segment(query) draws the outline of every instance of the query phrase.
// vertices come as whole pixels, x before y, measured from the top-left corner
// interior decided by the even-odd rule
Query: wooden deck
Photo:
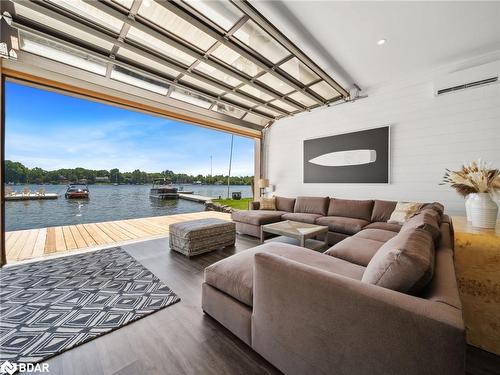
[[[58,194],[52,193],[41,194],[33,193],[25,194],[19,193],[17,194],[8,195],[4,196],[4,201],[15,201],[36,200],[47,200],[58,199]]]
[[[182,199],[196,202],[201,203],[205,203],[214,199],[215,198],[210,197],[192,194],[188,194],[180,192],[179,194],[179,198]]]
[[[183,221],[205,218],[213,218],[230,219],[230,214],[212,211],[153,217],[96,223],[84,224],[6,232],[6,247],[7,263],[11,263],[79,251],[135,242],[141,240],[168,236],[170,224]]]

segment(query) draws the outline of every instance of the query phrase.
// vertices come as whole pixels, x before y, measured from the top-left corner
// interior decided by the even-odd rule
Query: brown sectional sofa
[[[255,235],[254,226],[285,219],[287,214],[301,214],[306,216],[293,215],[294,219],[308,220],[321,209],[324,214],[314,219],[316,223],[328,218],[331,231],[328,235],[336,244],[323,253],[279,242],[270,242],[231,256],[206,268],[202,297],[203,310],[218,321],[265,358],[286,374],[464,374],[465,334],[453,263],[453,230],[451,221],[442,211],[442,205],[432,204],[402,226],[386,223],[396,202],[328,200],[324,205],[319,199],[311,200],[298,198],[292,207],[279,205],[279,211],[249,211],[247,217],[236,212],[233,216],[239,230]]]
[[[276,210],[259,210],[259,202],[252,202],[252,211],[237,211],[232,214],[232,218],[236,225],[237,233],[260,237],[260,226],[284,220],[289,220],[329,226],[328,241],[331,245],[357,233],[367,227],[399,231],[400,226],[396,224],[389,224],[387,221],[398,202],[378,200],[350,200],[325,197],[302,197],[292,198],[276,197]]]

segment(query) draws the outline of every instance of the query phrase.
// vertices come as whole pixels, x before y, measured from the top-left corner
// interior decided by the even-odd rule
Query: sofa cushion
[[[252,307],[253,301],[253,279],[254,255],[259,252],[263,252],[275,254],[325,271],[332,272],[347,277],[359,280],[362,278],[365,268],[333,257],[326,256],[318,252],[289,244],[277,243],[268,243],[243,251],[211,265],[205,269],[205,282],[214,287],[226,293],[241,302]]]
[[[371,222],[387,222],[390,218],[390,217],[396,206],[397,202],[395,201],[375,200],[371,217]]]
[[[320,225],[324,225],[329,227],[329,231],[337,232],[351,235],[363,230],[361,229],[371,222],[365,220],[345,217],[331,216],[323,216],[325,217],[320,217],[316,220],[316,224]]]
[[[263,225],[272,223],[280,221],[282,216],[285,212],[281,211],[265,210],[252,210],[248,211],[234,211],[231,215],[233,221],[241,222],[243,223],[255,225]]]
[[[398,233],[401,229],[402,225],[389,223],[383,222],[373,222],[365,227],[364,229],[381,229],[391,231]]]
[[[399,234],[383,244],[370,261],[362,278],[363,282],[376,285],[401,292],[406,293],[416,293],[422,289],[432,279],[434,267],[434,245],[430,233],[422,229],[410,229],[412,230],[401,231]]]
[[[373,200],[351,200],[331,198],[329,203],[328,212],[328,216],[336,216],[352,218],[360,219],[370,221],[372,213],[373,204]]]
[[[362,230],[358,233],[353,236],[353,237],[360,238],[364,238],[382,242],[386,242],[397,235],[397,232],[392,231],[388,230],[380,229],[367,228],[369,229],[364,229]]]
[[[262,210],[276,210],[276,201],[275,197],[268,198],[266,197],[261,197],[259,200],[259,209]]]
[[[295,202],[294,209],[294,213],[306,213],[322,215],[326,215],[329,199],[328,197],[297,197]]]
[[[349,237],[336,244],[325,252],[325,254],[362,266],[367,266],[375,254],[385,242],[359,237]]]
[[[314,224],[316,220],[317,219],[321,217],[321,215],[308,213],[284,213],[282,216],[282,220],[288,220],[302,222],[307,223]]]
[[[439,215],[437,212],[431,209],[426,209],[408,219],[403,225],[400,232],[419,228],[424,229],[430,233],[434,241],[438,240],[440,236]]]
[[[294,212],[295,200],[295,198],[289,198],[277,196],[275,196],[276,200],[276,209],[281,211],[290,212]]]

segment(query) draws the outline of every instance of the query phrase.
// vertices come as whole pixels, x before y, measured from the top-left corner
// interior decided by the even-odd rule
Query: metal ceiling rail
[[[210,57],[206,52],[201,52],[192,47],[189,42],[180,42],[178,37],[173,37],[165,30],[159,31],[144,22],[145,21],[149,22],[142,17],[130,18],[126,15],[112,6],[106,3],[93,0],[81,0],[84,2],[129,25],[160,40],[167,41],[167,44],[216,69],[269,95],[278,100],[283,100],[283,95],[278,93],[263,86],[256,84],[253,78],[249,78],[241,73],[229,68]],[[289,112],[266,102],[257,100],[250,100],[259,105],[266,106],[282,114],[289,115]],[[297,109],[304,110],[306,107],[299,104],[292,100],[287,100],[287,103]],[[229,90],[236,94],[239,94],[232,88]],[[245,95],[245,99],[249,100],[249,97]],[[218,39],[226,40],[222,37]],[[223,44],[222,41],[215,39]]]
[[[100,54],[96,52],[80,46],[76,46],[72,43],[59,38],[58,37],[33,28],[14,19],[12,25],[17,29],[28,32],[64,45],[71,48],[76,49],[92,56],[102,61],[134,71],[159,82],[167,84],[173,87],[177,87],[194,93],[216,103],[220,103],[232,106],[248,113],[253,113],[270,121],[274,121],[274,118],[268,115],[262,115],[254,111],[249,111],[245,108],[222,99],[215,98],[208,94],[181,83],[174,83],[174,80],[163,77],[152,73],[133,65],[119,61],[113,59],[104,54]],[[259,130],[264,127],[253,123],[247,122],[249,128]],[[167,98],[173,100],[178,100],[176,99],[164,96]],[[191,103],[181,101],[181,102],[192,105]],[[227,116],[231,118],[235,118],[228,115]],[[126,84],[126,83],[119,81],[120,82]]]
[[[349,98],[349,93],[313,61],[307,57],[308,56],[275,27],[264,18],[248,1],[242,0],[230,0],[232,4],[236,6],[241,11],[248,16],[257,24],[267,32],[294,55],[310,69],[325,81],[332,86],[345,98]]]
[[[230,88],[206,78],[200,74],[194,73],[176,63],[171,62],[163,58],[160,58],[141,49],[125,43],[100,31],[91,28],[72,19],[33,2],[26,2],[22,0],[12,0],[13,2],[18,3],[44,15],[58,20],[78,29],[79,30],[93,35],[112,44],[143,56],[168,68],[173,69],[218,88],[223,91],[231,90]],[[274,120],[274,117],[255,109],[246,107],[239,104],[224,100],[225,103],[240,109],[254,113],[259,116]],[[258,105],[264,106],[264,103],[244,94],[235,91],[234,94]],[[94,49],[85,45],[70,43],[66,45],[82,47],[88,52]],[[218,101],[222,100],[216,95],[209,95],[205,93],[203,95],[208,96],[211,100]],[[195,91],[189,86],[176,84],[189,91]],[[128,64],[133,66],[133,69],[144,72],[143,69],[132,64]],[[109,57],[100,54],[99,58],[103,58],[108,61]],[[288,115],[288,113],[277,110],[277,112]],[[172,85],[174,80],[169,80]],[[120,60],[112,60],[118,63]],[[164,80],[167,78],[163,77],[160,79]],[[147,73],[150,75],[153,73]]]
[[[325,104],[324,100],[316,92],[306,90],[306,86],[283,70],[280,71],[276,70],[280,64],[294,57],[292,53],[288,56],[274,64],[267,58],[261,54],[252,50],[252,48],[247,46],[232,35],[228,38],[221,39],[220,27],[212,21],[207,19],[197,11],[183,1],[178,0],[174,0],[163,2],[153,0],[171,11],[190,23],[201,29],[217,40],[225,41],[224,44],[263,69],[264,73],[268,73],[291,86],[295,91],[285,94],[280,94],[282,100],[289,102],[294,101],[289,95],[297,91],[302,93],[317,103],[321,104]],[[251,20],[251,17],[243,12],[243,14]],[[308,108],[311,106],[302,106]]]
[[[170,45],[188,54],[194,58],[214,67],[240,81],[251,84],[250,80],[242,77],[241,75],[221,65],[215,65],[211,60],[207,60],[203,53],[194,50],[182,44],[168,36],[148,26],[133,20],[119,11],[103,3],[91,0],[82,0],[111,16],[149,35],[161,40],[168,39]],[[166,62],[173,63],[170,68],[214,86],[224,91],[232,92],[237,96],[251,102],[256,105],[268,107],[283,115],[289,115],[289,112],[260,100],[244,93],[236,92],[235,89],[226,84],[219,82],[207,77],[204,73],[197,71],[189,71],[189,67],[184,66],[179,62],[172,58],[164,55],[159,52],[155,51],[152,53],[159,54],[165,58]],[[90,22],[83,18],[78,17],[78,21],[73,17],[69,11],[60,8],[66,15],[54,10],[54,6],[49,5],[49,7],[40,5],[44,9],[52,10],[55,14],[54,17],[61,16],[69,17],[72,21],[84,25],[79,21],[82,19],[87,22]],[[153,60],[157,61],[151,58],[151,51],[146,46],[142,46],[141,52],[135,52]],[[128,46],[133,47],[129,40],[123,40],[116,44],[125,49],[129,49]],[[91,33],[100,38],[104,38],[102,34],[97,34],[95,31]],[[20,0],[13,0],[12,1],[17,2]],[[277,95],[277,99],[281,98]]]
[[[142,0],[133,0],[132,6],[128,13],[129,17],[134,17],[137,13],[139,9],[142,4]],[[130,28],[130,25],[124,23],[117,38],[117,41],[123,40],[126,36]],[[119,46],[115,43],[113,46],[109,55],[109,57],[114,59],[119,50]],[[106,78],[110,78],[113,67],[113,63],[108,63],[107,65]]]
[[[91,34],[109,43],[143,56],[168,68],[172,69],[216,87],[223,91],[232,91],[231,87],[219,83],[205,77],[202,73],[190,71],[179,63],[167,56],[158,57],[156,54],[152,54],[142,48],[138,48],[134,46],[109,35],[103,32],[94,29],[74,19],[34,2],[26,2],[22,0],[12,0],[13,2],[18,3],[35,11],[49,17],[54,18],[75,28],[83,32]],[[264,106],[271,108],[280,114],[289,115],[289,113],[283,110],[276,108],[243,93],[234,92],[234,94],[257,105]],[[231,105],[242,108],[246,111],[250,111],[263,117],[270,118],[268,114],[259,111],[252,108],[248,108],[237,103],[231,103]],[[213,101],[218,99],[218,95],[212,95]],[[271,118],[276,119],[272,115]]]
[[[236,43],[235,43],[233,38],[224,38],[224,35],[215,29],[210,27],[186,10],[186,8],[173,1],[165,1],[160,2],[156,1],[157,4],[162,6],[212,37],[227,47],[232,49],[242,56],[249,60],[270,74],[292,87],[297,91],[301,92],[316,102],[324,104],[324,101],[316,94],[312,93],[304,87],[302,87],[284,75],[275,70],[271,63],[265,63],[261,60],[268,60],[259,54],[258,58]],[[280,99],[296,107],[295,102],[286,95],[280,94]],[[304,109],[308,107],[300,105],[299,108]],[[253,85],[261,90],[260,86]],[[88,2],[92,0],[84,0]]]

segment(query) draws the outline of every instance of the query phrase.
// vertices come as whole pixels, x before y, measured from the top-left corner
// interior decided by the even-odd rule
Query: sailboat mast
[[[227,199],[229,199],[230,185],[230,179],[232,162],[233,146],[234,135],[232,133],[231,137],[230,156],[229,163],[229,167],[227,183]]]

